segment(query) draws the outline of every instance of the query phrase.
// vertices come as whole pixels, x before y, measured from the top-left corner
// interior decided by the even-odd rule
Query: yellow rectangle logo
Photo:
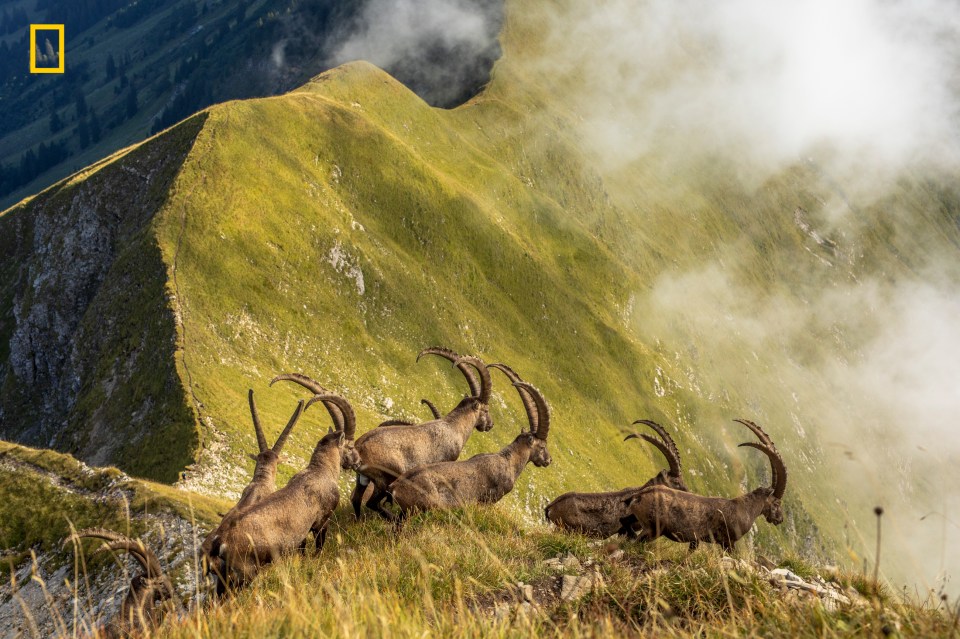
[[[63,74],[65,69],[65,32],[63,24],[30,24],[30,74]],[[37,34],[42,31],[56,31],[58,35],[58,52],[53,52],[49,50],[45,53],[39,52],[37,41]],[[54,58],[57,66],[38,66],[38,52],[42,62],[48,62],[50,57]]]

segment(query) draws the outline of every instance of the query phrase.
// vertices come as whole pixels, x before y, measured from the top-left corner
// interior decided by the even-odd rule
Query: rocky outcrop
[[[10,354],[0,362],[0,438],[61,449],[97,464],[115,464],[138,474],[170,481],[188,461],[194,437],[186,437],[187,454],[170,454],[175,463],[151,461],[146,449],[157,428],[173,428],[182,434],[194,431],[193,418],[175,375],[176,327],[165,295],[167,271],[150,224],[167,199],[171,186],[206,116],[202,114],[117,158],[91,168],[83,180],[70,178],[6,212],[0,220],[0,234],[13,239],[0,264],[0,336]]]

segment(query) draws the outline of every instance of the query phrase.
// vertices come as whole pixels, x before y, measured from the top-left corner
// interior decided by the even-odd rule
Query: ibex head
[[[785,465],[771,438],[756,424],[750,420],[737,419],[736,421],[746,426],[760,439],[762,443],[752,442],[743,442],[739,446],[751,447],[761,451],[768,457],[771,463],[772,477],[771,486],[758,489],[754,492],[764,495],[765,500],[762,514],[768,522],[774,525],[780,525],[784,519],[782,507],[782,498],[785,491],[787,476]]]
[[[549,407],[539,390],[527,382],[518,381],[513,384],[517,389],[526,407],[531,402],[534,410],[527,410],[530,431],[523,431],[518,438],[526,439],[531,450],[530,460],[536,467],[546,467],[552,463],[552,459],[547,448],[547,437],[550,426],[550,412]]]
[[[299,419],[304,409],[304,401],[299,401],[297,407],[272,448],[268,446],[260,420],[254,397],[254,392],[251,388],[248,392],[248,400],[258,444],[259,453],[255,455],[251,453],[249,457],[255,461],[257,470],[270,468],[275,469],[279,462],[283,447],[293,428]]]
[[[319,441],[315,450],[315,455],[335,445],[339,450],[339,454],[341,467],[346,470],[354,470],[359,468],[361,462],[360,457],[354,447],[354,439],[356,424],[356,418],[355,413],[348,401],[340,395],[329,393],[316,394],[306,405],[306,408],[317,402],[323,403],[337,428],[328,430],[328,434]]]
[[[455,410],[469,410],[476,413],[475,428],[482,433],[491,430],[494,424],[489,412],[488,407],[491,391],[491,377],[486,365],[478,358],[470,356],[461,356],[449,349],[442,347],[429,347],[421,351],[417,357],[417,362],[423,356],[429,354],[440,356],[449,360],[459,369],[464,376],[470,388],[470,395],[462,400]]]

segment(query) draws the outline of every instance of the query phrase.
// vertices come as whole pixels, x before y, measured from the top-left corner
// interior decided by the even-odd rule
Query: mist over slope
[[[753,107],[780,62],[803,59],[796,50],[770,51],[777,38],[754,38],[761,55],[739,50],[741,29],[762,32],[768,13],[742,2],[742,20],[698,3],[509,3],[501,43],[504,52],[485,91],[464,106],[449,112],[431,108],[378,68],[355,62],[319,76],[302,89],[271,99],[224,103],[0,217],[0,237],[12,244],[1,267],[0,334],[5,345],[34,333],[32,349],[12,349],[3,367],[3,437],[57,446],[92,459],[84,443],[132,428],[145,438],[98,452],[125,470],[169,481],[194,460],[181,486],[218,494],[234,492],[245,478],[252,444],[244,394],[255,387],[266,421],[279,427],[296,397],[292,389],[266,389],[277,371],[300,370],[347,396],[358,409],[361,433],[383,417],[414,417],[421,396],[450,407],[463,390],[463,380],[435,363],[414,364],[414,353],[435,343],[508,363],[542,389],[554,407],[553,466],[528,470],[506,503],[530,520],[539,519],[543,503],[562,491],[641,484],[663,464],[653,451],[620,443],[628,423],[642,416],[664,421],[680,443],[691,489],[714,494],[736,494],[768,475],[764,462],[733,447],[746,436],[733,417],[759,420],[787,460],[787,523],[758,527],[754,540],[766,552],[861,558],[873,504],[887,504],[890,520],[917,549],[900,552],[909,562],[929,558],[949,528],[916,535],[918,515],[908,503],[946,513],[944,485],[958,455],[945,416],[957,413],[948,385],[959,357],[952,332],[956,306],[960,198],[949,149],[915,158],[950,118],[904,132],[896,123],[920,106],[876,120],[910,139],[873,154],[868,143],[878,130],[866,125],[848,138],[832,136],[844,126],[791,126],[789,116]],[[132,360],[162,364],[117,374],[117,350],[63,331],[53,348],[29,324],[56,326],[55,317],[102,317],[88,294],[66,314],[43,304],[62,266],[52,255],[57,236],[38,235],[27,221],[79,211],[86,193],[99,199],[94,211],[127,198],[124,187],[108,188],[110,176],[131,171],[131,158],[182,148],[154,199],[118,212],[106,226],[115,232],[131,216],[160,273],[139,289],[164,311],[143,315],[145,302],[111,303],[113,321],[95,324],[109,344],[128,327],[129,350],[123,351]],[[521,428],[514,392],[496,377],[495,428],[470,440],[466,454],[497,449]],[[326,426],[319,414],[305,418],[290,444],[289,474]],[[84,352],[80,395],[55,352]],[[57,380],[26,376],[31,358],[57,364]],[[108,275],[86,286],[119,301]],[[116,397],[118,409],[95,412],[101,397]],[[176,420],[159,420],[156,406],[175,406]],[[136,360],[128,354],[148,344],[151,359]],[[860,28],[873,3],[847,22]]]
[[[869,522],[871,502],[885,504],[897,529],[896,578],[928,583],[960,569],[954,543],[959,525],[952,519],[960,444],[950,424],[957,413],[960,342],[953,327],[960,318],[960,248],[957,170],[960,159],[957,68],[960,10],[950,2],[753,2],[610,2],[588,7],[564,2],[527,16],[525,66],[552,101],[568,108],[582,149],[594,158],[615,204],[635,222],[622,241],[632,244],[649,276],[635,303],[649,312],[636,322],[637,330],[690,372],[680,385],[696,384],[714,396],[740,395],[756,413],[777,416],[800,436],[802,455],[838,484],[825,501],[843,500],[844,524]]]

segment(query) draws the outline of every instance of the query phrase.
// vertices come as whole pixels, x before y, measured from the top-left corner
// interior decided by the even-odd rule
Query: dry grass
[[[718,548],[708,546],[690,554],[685,547],[670,542],[601,544],[543,527],[526,527],[500,508],[477,508],[414,517],[398,536],[390,525],[372,517],[357,523],[345,508],[337,511],[326,546],[319,556],[292,556],[264,570],[251,586],[220,605],[199,606],[182,619],[168,619],[153,636],[166,638],[189,637],[512,637],[516,636],[573,637],[728,637],[783,636],[797,637],[900,636],[949,637],[954,630],[956,604],[940,600],[902,601],[859,573],[830,573],[831,580],[875,595],[829,609],[816,596],[800,597],[771,585],[744,543],[737,561],[725,560]],[[562,572],[591,574],[594,569],[602,580],[596,588],[574,601],[562,601],[558,595]],[[572,553],[586,567],[555,571],[544,560]],[[524,611],[518,582],[533,585],[534,605]],[[794,559],[782,563],[809,575],[817,570]]]

